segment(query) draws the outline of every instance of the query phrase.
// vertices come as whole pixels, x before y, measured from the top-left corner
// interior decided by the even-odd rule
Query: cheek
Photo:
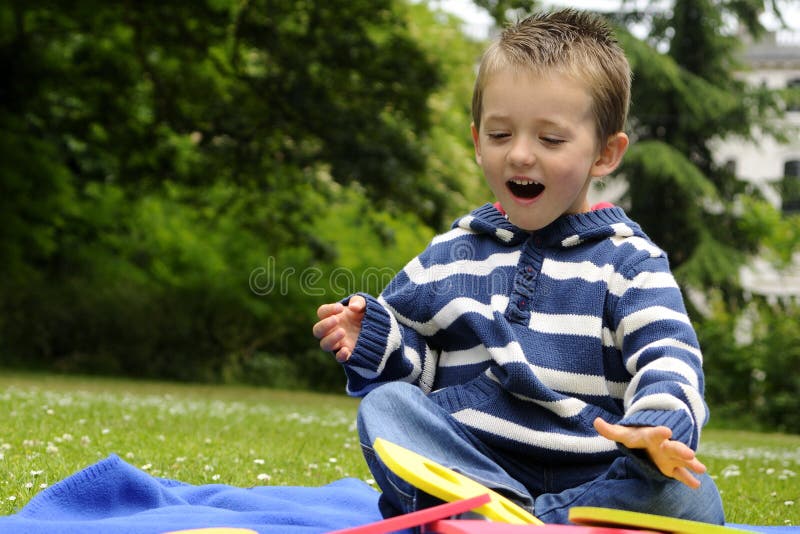
[[[502,157],[490,150],[485,152],[485,150],[481,152],[479,162],[488,178],[493,178],[498,175],[502,175],[504,167]]]
[[[594,160],[590,154],[584,153],[575,153],[568,156],[556,159],[550,160],[550,169],[553,175],[561,176],[566,180],[570,181],[575,180],[582,180],[588,178],[590,174]]]

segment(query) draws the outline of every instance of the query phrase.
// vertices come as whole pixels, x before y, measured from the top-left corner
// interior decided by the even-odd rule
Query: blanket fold
[[[292,487],[264,486],[241,488],[218,484],[196,486],[169,479],[158,478],[128,464],[116,455],[112,455],[47,488],[37,495],[17,514],[0,518],[0,532],[7,534],[81,534],[92,533],[127,534],[153,534],[176,530],[210,527],[230,527],[247,528],[263,533],[317,534],[381,520],[377,504],[378,492],[362,481],[352,478],[344,478],[322,487]]]

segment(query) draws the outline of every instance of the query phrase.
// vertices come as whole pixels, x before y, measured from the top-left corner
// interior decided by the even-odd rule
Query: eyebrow
[[[499,114],[496,113],[492,114],[484,114],[483,119],[484,122],[487,122],[491,120],[496,120],[501,121],[510,119],[510,115],[506,114]]]
[[[536,122],[546,127],[565,128],[569,130],[571,123],[566,121],[559,122],[546,118],[541,118],[536,120]],[[482,120],[486,125],[492,121],[502,122],[511,120],[511,115],[507,114],[494,114],[485,115]]]

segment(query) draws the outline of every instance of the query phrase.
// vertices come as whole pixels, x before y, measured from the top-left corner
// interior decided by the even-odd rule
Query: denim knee
[[[674,503],[674,516],[719,525],[725,524],[725,517],[722,502],[719,492],[713,480],[709,475],[705,474],[698,476],[702,485],[697,489],[692,489],[679,482],[672,482],[680,487]]]
[[[420,499],[424,500],[426,496],[394,473],[379,459],[373,447],[375,439],[379,437],[408,448],[415,435],[414,427],[421,416],[417,415],[418,407],[424,399],[424,394],[415,385],[399,382],[391,382],[380,386],[368,393],[361,401],[358,412],[357,425],[362,451],[369,468],[382,491],[379,503],[380,512],[386,517],[412,512],[420,506]]]
[[[707,475],[700,475],[701,488],[693,489],[678,481],[659,474],[649,475],[650,469],[642,470],[639,462],[627,457],[621,457],[614,461],[607,472],[602,476],[558,493],[551,493],[538,496],[535,502],[535,514],[546,523],[560,524],[567,523],[569,511],[572,507],[583,506],[619,509],[716,524],[724,524],[724,516],[721,499],[713,480]]]
[[[649,482],[650,501],[643,500],[654,514],[667,516],[720,525],[725,523],[724,514],[721,498],[715,483],[711,477],[706,474],[694,475],[702,482],[699,488],[693,489],[678,481],[660,474],[652,465],[647,469],[643,469],[641,460],[628,457],[625,462],[629,467],[631,473],[638,473],[639,477]]]
[[[383,437],[392,440],[386,433],[391,431],[392,434],[401,433],[407,425],[406,416],[413,411],[403,407],[410,402],[420,402],[416,399],[425,396],[419,388],[411,384],[400,382],[389,382],[374,389],[361,400],[358,411],[357,420],[357,426],[360,440],[362,444],[371,447],[376,437]]]

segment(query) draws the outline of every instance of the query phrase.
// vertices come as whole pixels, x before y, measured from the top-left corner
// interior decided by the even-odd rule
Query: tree
[[[411,38],[403,5],[388,0],[315,2],[210,0],[198,3],[8,2],[0,5],[0,57],[5,75],[0,83],[0,218],[0,348],[5,360],[87,370],[190,379],[218,379],[236,355],[276,347],[285,354],[308,352],[312,338],[306,333],[315,302],[295,278],[281,295],[258,296],[248,288],[248,275],[269,256],[279,258],[289,270],[334,262],[338,247],[318,237],[317,216],[341,199],[341,186],[359,188],[367,209],[415,210],[429,225],[442,224],[456,181],[435,181],[426,176],[429,96],[441,84],[437,63]],[[387,229],[383,246],[393,240]]]
[[[730,298],[739,299],[738,270],[749,254],[755,253],[769,229],[764,227],[762,234],[740,231],[747,218],[740,209],[742,199],[753,194],[742,180],[714,161],[711,144],[715,139],[734,134],[753,141],[755,135],[781,135],[774,128],[774,118],[780,114],[780,103],[775,93],[761,87],[749,87],[734,74],[742,66],[735,60],[741,41],[724,26],[725,17],[732,16],[751,32],[764,32],[756,17],[764,2],[723,3],[712,0],[688,1],[676,0],[671,10],[656,13],[649,22],[653,29],[648,40],[649,47],[628,35],[623,37],[635,74],[631,130],[636,142],[621,171],[632,178],[629,182],[632,214],[640,219],[656,241],[666,248],[682,282],[695,287],[723,287]],[[642,21],[640,13],[621,17],[623,22]],[[657,53],[657,47],[666,47],[666,54]]]

